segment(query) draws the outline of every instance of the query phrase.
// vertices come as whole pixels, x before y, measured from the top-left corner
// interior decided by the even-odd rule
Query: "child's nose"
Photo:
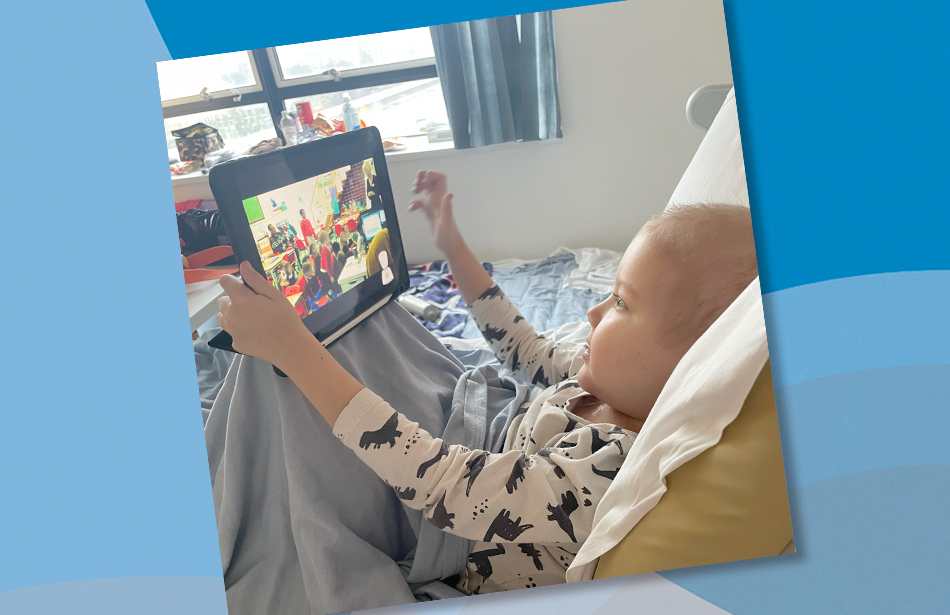
[[[596,327],[599,321],[599,313],[598,309],[599,305],[593,307],[588,310],[587,315],[589,321],[592,327]]]

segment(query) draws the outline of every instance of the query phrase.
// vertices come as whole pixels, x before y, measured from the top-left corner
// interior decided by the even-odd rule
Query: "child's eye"
[[[620,297],[619,295],[613,294],[616,298],[615,303],[615,307],[619,308],[617,309],[622,309],[627,307],[626,305]]]

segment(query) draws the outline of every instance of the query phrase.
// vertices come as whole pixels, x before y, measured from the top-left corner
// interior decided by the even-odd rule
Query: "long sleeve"
[[[498,359],[512,371],[521,373],[532,383],[547,387],[574,376],[583,364],[582,355],[587,346],[583,344],[568,342],[558,343],[539,335],[497,285],[493,285],[469,307],[480,330]]]
[[[516,450],[495,454],[446,443],[423,430],[368,389],[364,389],[349,404],[334,425],[334,434],[396,491],[397,495],[410,507],[422,510],[425,517],[438,529],[477,541],[519,543],[564,543],[585,541],[592,525],[595,506],[614,477],[603,474],[604,469],[615,470],[616,459],[630,440],[620,431],[602,431],[593,426],[582,427],[551,440],[551,445],[532,455]]]

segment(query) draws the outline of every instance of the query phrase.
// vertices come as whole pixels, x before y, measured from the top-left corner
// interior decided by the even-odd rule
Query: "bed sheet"
[[[596,292],[590,289],[564,288],[565,280],[579,267],[574,254],[570,252],[557,252],[547,258],[515,267],[495,269],[492,278],[518,308],[527,321],[538,331],[552,330],[570,322],[586,322],[588,309],[603,300],[609,292]],[[473,319],[468,319],[461,336],[467,339],[482,338]]]

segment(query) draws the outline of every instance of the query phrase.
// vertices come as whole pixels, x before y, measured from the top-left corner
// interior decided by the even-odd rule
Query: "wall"
[[[520,143],[433,155],[420,159],[418,155],[391,156],[388,162],[397,204],[404,210],[415,173],[422,167],[448,173],[458,223],[472,250],[483,260],[544,257],[558,246],[576,247],[593,246],[622,251],[642,224],[665,205],[705,134],[687,122],[684,108],[689,95],[701,85],[732,82],[723,8],[720,0],[627,0],[620,2],[556,11],[555,20],[564,139],[554,143]],[[403,214],[399,216],[408,259],[414,263],[439,258],[422,216]]]

